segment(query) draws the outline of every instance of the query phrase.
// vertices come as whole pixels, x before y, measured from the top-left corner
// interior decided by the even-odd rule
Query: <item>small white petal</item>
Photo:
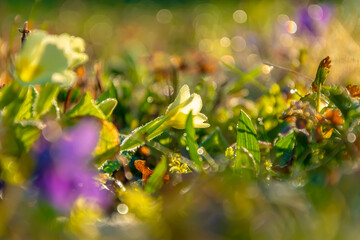
[[[166,113],[170,111],[176,107],[183,103],[188,99],[190,98],[190,91],[189,86],[185,84],[180,90],[176,98],[172,104],[170,104],[166,112]]]
[[[200,95],[194,93],[194,94],[191,95],[189,99],[191,99],[191,101],[182,108],[181,109],[180,111],[183,113],[187,114],[188,115],[192,110],[193,115],[198,115],[196,114],[200,113],[202,106],[202,101]]]

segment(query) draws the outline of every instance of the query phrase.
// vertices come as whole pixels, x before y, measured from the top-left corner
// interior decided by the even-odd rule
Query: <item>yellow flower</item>
[[[66,34],[56,35],[48,35],[46,32],[37,30],[33,32],[27,39],[22,49],[15,59],[15,67],[14,76],[17,81],[23,85],[27,86],[29,85],[44,84],[49,82],[66,87],[70,87],[76,78],[76,74],[71,70],[75,67],[85,62],[89,57],[84,53],[85,49],[85,44],[83,39]]]
[[[211,125],[207,123],[203,123],[208,119],[204,114],[200,113],[202,106],[202,101],[200,95],[194,93],[190,95],[190,90],[188,85],[184,85],[180,90],[178,95],[172,104],[170,104],[165,114],[166,119],[166,125],[170,126],[177,129],[185,129],[186,121],[188,115],[192,110],[193,118],[193,122],[194,128],[206,128]]]
[[[179,129],[185,129],[186,125],[186,120],[190,112],[192,112],[193,118],[193,128],[205,128],[210,126],[210,124],[206,123],[207,118],[204,114],[200,113],[202,106],[202,102],[201,98],[198,94],[194,94],[190,95],[190,90],[188,85],[184,85],[180,90],[178,95],[172,104],[170,104],[165,114],[142,126],[136,129],[124,139],[121,145],[121,150],[124,151],[128,150],[132,150],[138,147],[148,141],[158,136],[171,127]]]

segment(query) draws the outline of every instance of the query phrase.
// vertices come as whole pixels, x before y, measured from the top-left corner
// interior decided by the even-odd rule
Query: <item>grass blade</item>
[[[198,147],[198,146],[195,140],[195,130],[193,126],[193,117],[192,112],[190,112],[187,118],[186,123],[186,137],[187,145],[189,149],[189,154],[191,159],[199,169],[202,169],[202,163],[197,151]]]
[[[257,139],[257,135],[252,123],[249,117],[245,112],[241,110],[238,121],[237,130],[236,154],[235,159],[235,165],[238,166],[250,167],[250,166],[254,165],[254,168],[257,173],[259,172],[260,154],[259,145]],[[244,158],[242,153],[242,149],[245,149],[248,154],[251,155],[254,161],[251,160],[251,158]],[[246,159],[249,162],[242,162]],[[250,163],[250,159],[253,164]]]

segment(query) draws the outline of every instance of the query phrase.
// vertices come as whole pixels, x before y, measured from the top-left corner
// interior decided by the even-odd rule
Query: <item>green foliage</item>
[[[24,102],[21,105],[18,112],[15,116],[14,122],[15,121],[28,120],[35,116],[34,106],[38,101],[38,94],[36,90],[32,87],[30,87],[27,92]]]
[[[221,132],[220,128],[217,127],[203,142],[198,146],[200,147],[204,147],[207,151],[209,154],[214,155],[223,154],[229,144]]]
[[[95,162],[97,165],[101,165],[105,160],[115,155],[120,149],[120,140],[118,131],[116,127],[110,122],[106,120],[100,120],[101,124],[101,129],[98,143],[93,153],[95,157],[96,157]]]
[[[344,119],[349,120],[348,122],[352,121],[355,119],[350,119],[351,115],[355,113],[358,106],[359,105],[352,101],[351,97],[345,89],[339,86],[335,86],[331,87],[324,87],[322,91],[326,97],[330,100],[330,102],[340,110],[344,117]]]
[[[130,134],[125,138],[120,147],[122,151],[132,150],[136,148],[155,137],[161,134],[165,129],[162,127],[166,120],[168,120],[163,116],[161,116],[149,122],[143,126],[136,129]]]
[[[99,106],[95,104],[94,100],[92,98],[89,93],[85,93],[77,105],[75,106],[69,111],[65,114],[65,117],[70,118],[89,116],[91,116],[96,117],[100,119],[106,119],[105,115],[101,110]]]
[[[237,137],[235,155],[235,169],[247,168],[255,170],[255,172],[259,173],[260,155],[259,145],[257,141],[257,135],[253,125],[250,118],[245,112],[241,110],[238,121],[237,128]],[[245,151],[248,157],[244,157],[243,151]]]
[[[104,100],[98,104],[99,108],[101,109],[104,114],[106,118],[109,118],[115,108],[117,104],[117,100],[113,98],[109,98],[105,100]]]
[[[20,153],[23,151],[28,152],[31,148],[36,140],[37,140],[41,133],[39,128],[36,126],[30,124],[26,124],[22,125],[20,124],[18,124],[14,126],[15,130],[15,134],[21,147],[20,146],[21,152],[18,153]]]
[[[7,85],[2,89],[1,88],[0,97],[0,109],[2,109],[6,106],[15,101],[17,100],[15,99],[22,99],[26,95],[27,89],[19,85],[17,82],[13,81],[11,83]]]
[[[297,165],[299,166],[303,165],[305,166],[309,165],[311,157],[311,146],[309,143],[308,138],[304,133],[300,132],[299,132],[295,134],[296,141],[295,144],[295,160]]]
[[[39,116],[44,114],[49,111],[52,104],[54,100],[55,100],[60,89],[60,86],[52,84],[53,83],[47,83],[42,87],[37,100],[36,102],[35,113],[36,111],[36,116]]]
[[[202,162],[200,157],[197,151],[198,150],[198,146],[195,140],[195,130],[193,126],[193,117],[192,112],[190,112],[187,118],[186,123],[186,140],[189,153],[191,159],[195,164],[197,168],[202,169]]]
[[[295,139],[295,132],[293,132],[278,140],[275,145],[276,154],[276,158],[280,158],[280,160],[278,163],[278,165],[283,166],[288,165],[290,161],[293,156],[293,151]]]
[[[27,92],[29,92],[29,88],[22,87],[16,83],[11,83],[11,84],[5,87],[1,95],[0,96],[0,103],[1,101],[0,107],[4,108],[2,114],[2,121],[4,125],[11,125],[16,118],[19,113],[21,117],[29,106],[29,102],[31,102],[32,94]],[[29,100],[25,102],[26,107],[25,105],[23,109],[21,109],[21,108],[23,104],[26,99]]]

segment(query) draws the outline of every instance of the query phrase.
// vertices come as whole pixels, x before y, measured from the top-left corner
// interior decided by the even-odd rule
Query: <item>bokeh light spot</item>
[[[296,33],[297,29],[297,24],[293,21],[290,20],[286,22],[286,29],[288,33],[292,34]]]
[[[267,65],[263,65],[262,68],[262,72],[265,74],[270,74],[270,73],[273,68],[272,66]]]
[[[222,61],[227,64],[233,65],[235,64],[235,60],[234,60],[233,56],[229,55],[225,55],[221,57],[221,61]]]
[[[246,47],[246,42],[244,38],[240,36],[236,36],[231,39],[231,46],[234,51],[239,52],[243,51]]]
[[[121,214],[127,214],[129,209],[128,210],[128,206],[125,204],[119,204],[117,207],[117,211]]]
[[[349,143],[354,143],[356,139],[356,135],[352,132],[351,132],[347,134],[347,139]]]
[[[229,47],[231,44],[231,40],[227,37],[222,37],[220,40],[220,45],[223,47]]]
[[[158,11],[156,15],[156,18],[159,23],[165,24],[170,23],[173,17],[173,16],[170,10],[166,9],[162,9]]]
[[[245,11],[243,10],[236,10],[233,14],[233,18],[235,22],[240,23],[245,23],[247,20],[247,15]]]

